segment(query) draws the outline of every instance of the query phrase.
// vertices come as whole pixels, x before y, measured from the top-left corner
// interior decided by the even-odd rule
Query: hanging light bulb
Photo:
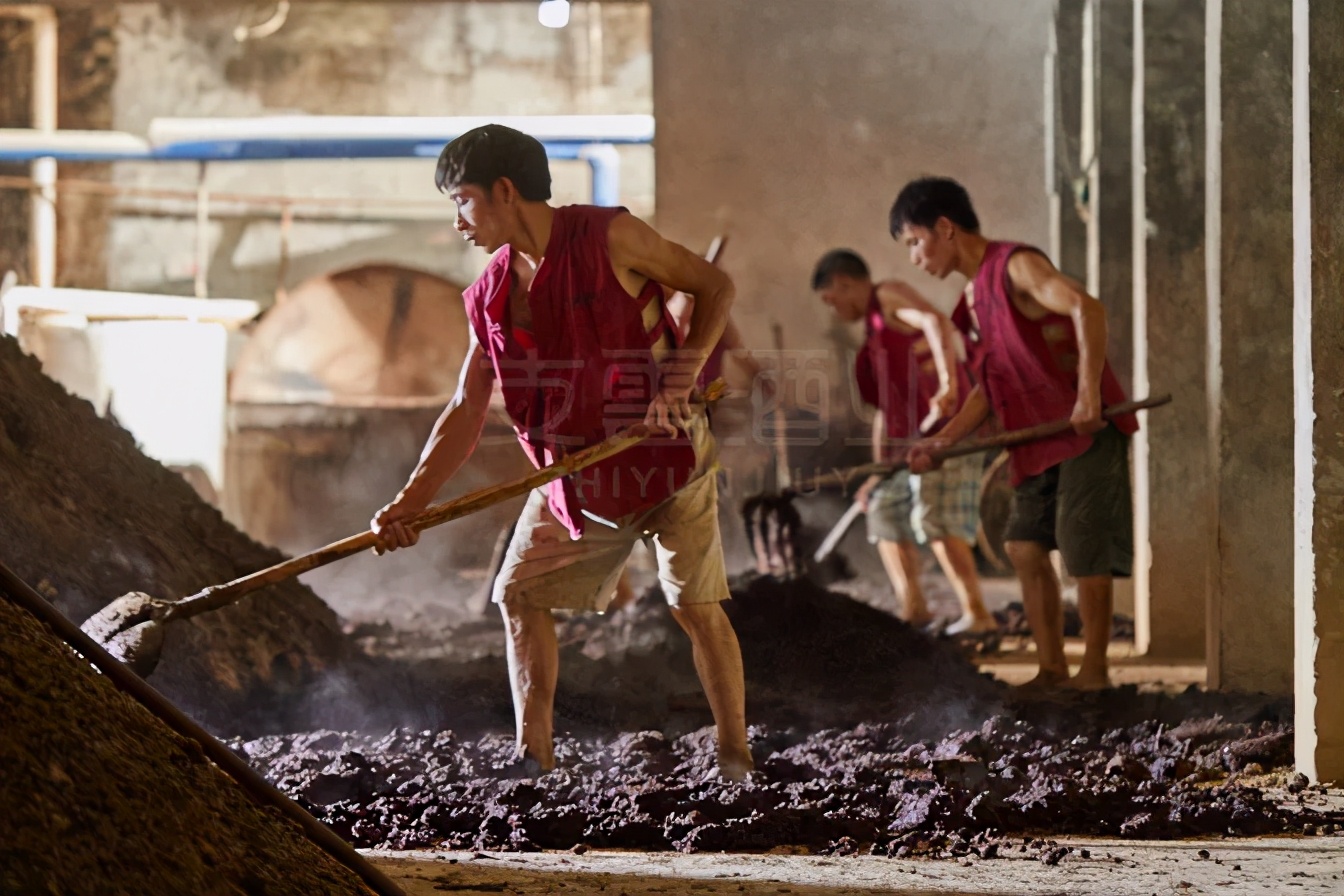
[[[563,28],[568,24],[570,15],[570,3],[566,0],[542,0],[538,9],[538,19],[541,25],[551,28]]]

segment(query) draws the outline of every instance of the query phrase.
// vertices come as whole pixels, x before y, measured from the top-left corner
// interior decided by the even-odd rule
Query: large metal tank
[[[306,551],[366,528],[373,513],[394,496],[412,470],[431,428],[455,389],[469,339],[460,287],[433,274],[387,265],[369,265],[306,280],[262,316],[235,361],[230,386],[229,433],[223,501],[225,514],[253,537],[290,553]],[[357,621],[387,619],[400,626],[432,625],[460,618],[481,586],[496,537],[518,514],[521,500],[431,530],[416,548],[380,558],[369,555],[350,558],[304,577],[340,614]],[[519,475],[530,469],[500,408],[494,408],[481,447],[438,498],[442,499]]]

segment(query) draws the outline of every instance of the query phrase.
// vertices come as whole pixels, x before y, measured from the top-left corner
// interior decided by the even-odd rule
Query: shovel
[[[777,321],[772,327],[774,348],[780,364],[773,413],[773,486],[769,491],[749,497],[741,506],[741,516],[755,560],[758,574],[769,575],[786,580],[795,578],[802,573],[801,555],[796,550],[797,534],[802,524],[801,518],[790,501],[791,492],[787,434],[788,423],[783,404],[786,372],[782,327]]]
[[[212,586],[179,601],[163,601],[137,591],[121,596],[84,622],[82,630],[142,677],[151,674],[161,658],[165,625],[229,606],[261,588],[274,584],[376,546],[378,537],[369,530],[227,583]],[[421,531],[512,499],[555,480],[580,471],[644,441],[653,434],[642,423],[597,444],[569,455],[556,463],[509,482],[481,489],[425,509],[406,523],[411,529]]]
[[[1015,446],[1047,438],[1069,431],[1073,427],[1069,419],[1060,419],[1026,428],[1007,431],[985,438],[960,441],[932,455],[937,461],[1002,448]],[[777,501],[786,501],[794,495],[814,492],[827,487],[847,488],[850,483],[860,477],[879,475],[885,478],[908,467],[908,459],[891,463],[874,463],[854,467],[819,476],[788,489]],[[1103,419],[1109,419],[1142,410],[1155,408],[1172,402],[1170,393],[1113,405],[1104,410]],[[815,563],[822,561],[839,542],[845,531],[860,514],[855,503],[827,536],[814,556]]]

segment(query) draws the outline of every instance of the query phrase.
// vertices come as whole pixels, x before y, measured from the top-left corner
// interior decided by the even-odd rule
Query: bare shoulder
[[[1063,276],[1043,252],[1035,249],[1023,249],[1015,252],[1008,258],[1007,273],[1016,291],[1032,294],[1038,288],[1052,279]]]
[[[1048,312],[1067,314],[1090,298],[1082,284],[1058,270],[1050,260],[1039,250],[1015,252],[1008,260],[1007,271],[1013,290],[1013,298],[1019,308],[1029,317],[1036,318]]]
[[[644,221],[630,213],[626,212],[615,216],[609,224],[607,238],[609,253],[614,263],[624,266],[630,266],[635,262],[659,251],[665,242],[659,233]]]
[[[631,279],[625,284],[632,295],[637,295],[644,282],[633,282],[638,278],[646,278],[662,285],[669,291],[683,291],[699,297],[708,292],[731,290],[731,283],[723,272],[683,246],[666,239],[645,222],[627,213],[615,216],[610,223],[608,233],[608,252],[612,266],[618,277]]]

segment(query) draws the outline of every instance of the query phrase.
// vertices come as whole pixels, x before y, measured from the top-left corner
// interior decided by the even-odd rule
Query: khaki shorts
[[[723,602],[729,595],[718,521],[716,476],[710,472],[699,476],[662,503],[617,528],[587,519],[583,536],[575,541],[551,512],[544,490],[534,490],[524,507],[493,590],[494,602],[525,607],[602,612],[611,601],[618,578],[636,542],[644,541],[656,557],[659,580],[669,606]]]

